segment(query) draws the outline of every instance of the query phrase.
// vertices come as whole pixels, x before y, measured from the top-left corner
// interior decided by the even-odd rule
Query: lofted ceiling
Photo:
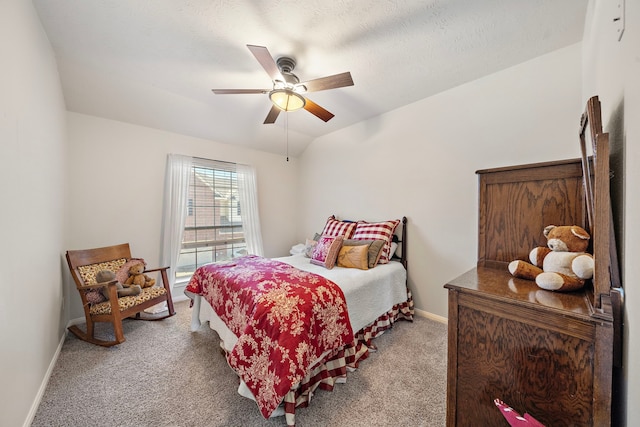
[[[544,54],[581,41],[587,5],[585,0],[332,0],[319,1],[292,0],[32,0],[55,52],[67,110],[285,155],[288,134],[289,155],[298,156],[315,138]],[[210,89],[272,88],[271,79],[245,45],[266,46],[274,58],[291,55],[297,62],[294,72],[302,81],[350,71],[355,85],[307,94],[308,98],[336,115],[326,123],[304,110],[281,114],[274,124],[262,124],[271,106],[267,94],[214,95]]]

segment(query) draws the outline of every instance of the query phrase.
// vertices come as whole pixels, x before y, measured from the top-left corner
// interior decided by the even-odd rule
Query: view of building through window
[[[242,224],[241,207],[239,202],[236,172],[230,169],[219,169],[194,165],[191,172],[187,205],[187,213],[181,251],[176,272],[176,279],[190,277],[194,272],[196,268],[207,263],[228,260],[247,253]]]

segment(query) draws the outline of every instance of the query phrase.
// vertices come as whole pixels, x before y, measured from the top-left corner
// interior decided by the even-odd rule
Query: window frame
[[[182,240],[177,264],[173,274],[177,283],[188,281],[197,268],[207,263],[227,260],[247,253],[247,246],[242,215],[237,214],[241,212],[239,192],[238,175],[235,163],[194,158],[190,168],[185,221]],[[206,218],[199,222],[199,215]],[[198,199],[199,194],[202,199]]]

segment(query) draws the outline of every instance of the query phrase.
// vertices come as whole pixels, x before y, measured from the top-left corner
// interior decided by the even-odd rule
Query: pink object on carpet
[[[506,404],[499,399],[495,398],[494,403],[499,409],[504,417],[509,423],[510,427],[545,427],[544,425],[528,414],[526,412],[523,417]]]

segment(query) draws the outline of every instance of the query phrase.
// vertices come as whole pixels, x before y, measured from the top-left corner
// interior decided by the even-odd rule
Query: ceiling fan
[[[270,99],[273,104],[263,124],[271,124],[275,122],[281,111],[292,111],[302,108],[326,122],[333,118],[333,114],[304,96],[304,93],[350,86],[354,85],[350,72],[346,72],[300,83],[298,77],[293,73],[296,63],[292,57],[280,57],[275,61],[265,46],[246,45],[273,81],[273,89],[211,89],[216,94],[269,94]]]

